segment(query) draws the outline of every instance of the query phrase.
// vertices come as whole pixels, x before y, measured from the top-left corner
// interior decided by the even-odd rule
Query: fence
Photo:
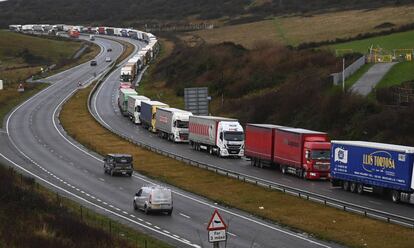
[[[345,68],[344,73],[345,79],[346,79],[352,75],[360,68],[366,63],[366,56],[364,55],[347,67]],[[342,72],[337,72],[339,73],[335,73],[331,74],[334,86],[335,85],[340,85],[338,84],[342,83]]]

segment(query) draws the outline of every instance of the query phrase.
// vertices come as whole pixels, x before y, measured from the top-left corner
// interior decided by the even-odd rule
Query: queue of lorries
[[[219,157],[244,157],[250,160],[253,166],[262,167],[278,167],[283,174],[288,173],[308,180],[319,179],[329,179],[333,186],[340,186],[345,190],[361,194],[365,192],[378,192],[390,195],[393,202],[414,202],[414,147],[371,142],[359,141],[330,140],[327,133],[298,128],[267,124],[246,124],[244,129],[237,119],[213,116],[197,116],[188,111],[172,108],[167,104],[157,101],[151,101],[148,97],[138,94],[133,88],[133,81],[138,74],[157,53],[157,39],[151,34],[132,29],[100,27],[96,28],[88,27],[61,25],[55,25],[49,30],[60,29],[67,31],[74,30],[95,34],[117,35],[145,41],[148,45],[132,57],[121,69],[118,99],[118,105],[122,114],[129,117],[133,123],[141,125],[150,132],[157,133],[159,137],[178,143],[189,143],[194,150],[202,150]],[[11,25],[9,29],[18,31],[50,28],[37,25]]]

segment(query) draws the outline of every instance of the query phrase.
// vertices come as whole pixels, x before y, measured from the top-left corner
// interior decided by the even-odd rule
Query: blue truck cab
[[[414,202],[414,173],[413,169],[414,155],[414,147],[362,141],[345,141],[333,140],[331,143],[331,182],[333,186],[340,186],[345,190],[361,194],[365,192],[379,192],[389,194],[394,202],[404,201],[405,202]]]

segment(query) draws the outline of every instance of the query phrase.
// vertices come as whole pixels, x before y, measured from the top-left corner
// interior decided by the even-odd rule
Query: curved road
[[[278,247],[340,247],[335,244],[316,240],[303,234],[298,234],[276,225],[258,219],[238,210],[224,208],[201,197],[173,188],[174,206],[173,216],[157,215],[146,215],[142,212],[134,211],[132,207],[132,196],[140,186],[150,184],[155,182],[134,172],[133,178],[117,177],[111,177],[104,174],[102,168],[102,158],[90,152],[66,135],[59,123],[58,114],[62,103],[76,91],[77,81],[86,82],[92,79],[94,72],[98,75],[107,69],[109,63],[105,63],[106,49],[110,47],[114,50],[110,55],[114,59],[122,53],[122,46],[116,42],[96,37],[96,42],[102,47],[102,51],[97,58],[98,66],[91,67],[86,63],[47,79],[52,85],[30,99],[18,107],[9,115],[5,124],[6,132],[0,132],[0,161],[15,167],[34,177],[43,184],[51,188],[56,189],[63,194],[97,211],[165,241],[176,247],[205,247],[210,246],[207,240],[206,225],[214,209],[217,208],[229,225],[228,242],[227,247],[274,247],[276,243]],[[118,80],[117,76],[113,76],[103,85],[117,84]],[[122,120],[111,106],[109,114],[114,113],[116,120]],[[114,91],[101,91],[103,95],[107,93],[111,95]],[[139,48],[140,43],[134,41]],[[118,75],[119,71],[111,74]],[[102,115],[107,120],[108,116]]]
[[[266,180],[326,196],[365,207],[382,211],[410,218],[414,218],[413,206],[408,204],[395,204],[385,197],[372,194],[360,195],[344,191],[339,188],[335,188],[331,187],[330,183],[325,181],[306,181],[293,176],[283,175],[274,169],[262,169],[251,166],[249,161],[244,160],[228,159],[215,157],[203,152],[199,152],[192,150],[188,144],[177,144],[161,139],[155,135],[134,124],[127,118],[122,116],[117,106],[118,82],[119,71],[111,74],[109,78],[104,82],[93,96],[92,107],[93,114],[103,123],[109,127],[115,132],[128,137],[133,140],[141,142],[171,153],[203,163],[213,165],[218,167],[245,174]],[[163,99],[155,99],[161,101]]]

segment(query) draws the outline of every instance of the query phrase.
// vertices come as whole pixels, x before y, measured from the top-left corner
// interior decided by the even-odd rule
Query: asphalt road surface
[[[135,172],[132,178],[124,177],[111,177],[103,173],[102,157],[89,151],[67,136],[59,123],[58,114],[62,103],[76,91],[78,80],[84,83],[91,80],[94,74],[98,75],[107,69],[109,63],[104,62],[109,46],[113,49],[110,55],[113,60],[121,54],[122,46],[115,42],[97,37],[95,42],[102,47],[102,51],[97,58],[98,66],[92,67],[87,63],[46,79],[52,85],[18,107],[9,114],[5,121],[5,129],[0,134],[0,160],[34,177],[43,184],[99,212],[167,242],[176,247],[209,247],[207,236],[206,226],[214,209],[218,209],[229,226],[227,247],[339,247],[339,245],[317,240],[305,234],[296,233],[272,223],[255,218],[244,212],[223,207],[215,203],[173,187],[174,211],[171,217],[162,214],[146,215],[141,212],[132,210],[132,196],[140,186],[155,183],[151,180]],[[125,119],[121,118],[113,107],[113,102],[107,99],[109,106],[108,112],[101,112],[103,117],[110,122],[110,116],[121,122],[123,126],[140,130],[130,125]],[[119,82],[115,71],[105,85],[114,85]],[[109,91],[101,90],[100,97],[107,94],[112,97],[114,92],[111,87]],[[139,48],[141,43],[136,43]]]
[[[309,181],[298,178],[294,176],[284,175],[275,169],[263,169],[251,166],[249,161],[242,159],[233,159],[219,158],[203,152],[194,151],[188,144],[177,144],[161,139],[155,134],[149,132],[140,126],[134,124],[126,117],[122,116],[117,105],[118,85],[119,71],[115,71],[100,87],[94,95],[92,102],[92,111],[105,125],[111,127],[116,133],[124,135],[132,139],[158,148],[159,149],[204,163],[245,174],[266,180],[318,194],[369,208],[410,218],[414,218],[414,206],[409,204],[397,204],[393,203],[385,196],[373,194],[368,194],[360,195],[343,191],[342,189],[332,187],[328,181]],[[164,99],[154,99],[162,101]]]

